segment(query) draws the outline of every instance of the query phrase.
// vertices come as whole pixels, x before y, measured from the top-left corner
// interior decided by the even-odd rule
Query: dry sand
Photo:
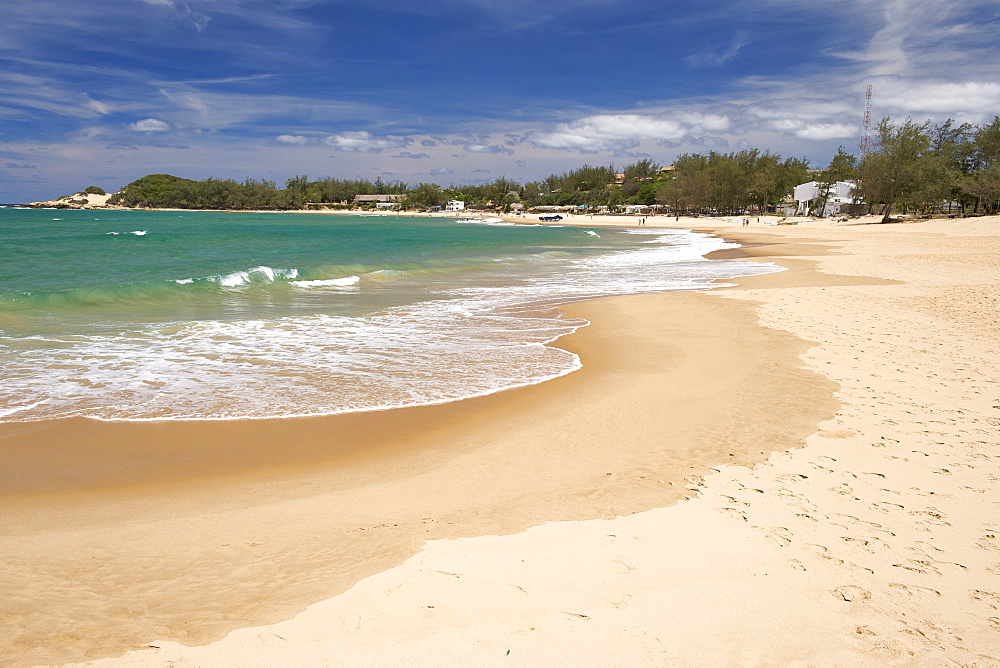
[[[1000,664],[1000,518],[994,486],[1000,475],[1000,358],[997,313],[1000,272],[1000,220],[995,218],[879,225],[817,221],[788,226],[648,218],[647,224],[680,224],[743,240],[747,253],[785,265],[791,271],[745,278],[735,289],[597,300],[567,309],[594,324],[558,343],[581,354],[584,370],[545,384],[455,404],[369,416],[178,428],[65,424],[0,432],[0,455],[19,466],[18,489],[3,498],[4,664],[54,663],[129,653],[93,665],[481,665],[885,665]],[[86,442],[99,469],[66,475],[54,491],[40,467],[58,462],[75,440]],[[193,478],[170,448],[180,440],[192,454],[218,444],[219,458],[201,456],[205,478]],[[622,219],[586,220],[582,224],[622,224]]]

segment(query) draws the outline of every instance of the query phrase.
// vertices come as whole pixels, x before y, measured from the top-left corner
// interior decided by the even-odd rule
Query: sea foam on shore
[[[706,288],[715,280],[774,268],[745,262],[704,260],[704,254],[727,245],[717,238],[678,230],[631,229],[600,232],[570,228],[381,217],[375,222],[350,216],[307,217],[199,212],[104,212],[99,222],[88,212],[67,211],[63,222],[39,221],[37,210],[2,213],[24,247],[44,238],[52,272],[13,248],[7,267],[26,267],[27,275],[0,276],[0,359],[3,363],[0,402],[8,419],[35,420],[77,415],[106,420],[229,419],[318,415],[452,401],[555,378],[580,367],[576,356],[547,344],[585,323],[559,317],[558,306],[572,301],[612,295]],[[142,230],[126,236],[107,236],[107,226]]]

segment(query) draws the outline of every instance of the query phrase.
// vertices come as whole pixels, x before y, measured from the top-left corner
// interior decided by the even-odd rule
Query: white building
[[[819,214],[823,217],[839,214],[855,202],[854,192],[857,187],[856,181],[840,181],[828,186],[817,181],[813,181],[796,186],[793,195],[796,205],[795,215],[809,215],[810,211],[822,203],[823,195],[823,187],[827,188],[825,205]]]
[[[446,205],[445,210],[448,211],[461,211],[465,209],[465,202],[458,200],[449,200]]]

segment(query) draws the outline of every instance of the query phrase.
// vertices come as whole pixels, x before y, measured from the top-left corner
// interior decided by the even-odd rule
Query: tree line
[[[324,178],[313,180],[301,174],[287,180],[281,189],[274,181],[248,179],[242,182],[212,178],[196,181],[164,174],[150,174],[131,183],[113,196],[109,203],[129,207],[248,210],[319,208],[351,208],[357,195],[401,194],[400,207],[422,210],[441,206],[450,199],[462,200],[467,206],[507,210],[517,207],[570,206],[614,212],[627,205],[661,205],[676,213],[725,215],[779,210],[798,184],[816,180],[821,196],[814,204],[822,210],[828,187],[839,181],[856,180],[857,211],[879,211],[887,220],[894,212],[969,212],[995,211],[1000,200],[1000,115],[983,127],[949,120],[936,126],[907,119],[898,123],[887,117],[875,124],[870,147],[858,157],[840,148],[824,170],[811,170],[808,161],[750,148],[733,152],[690,153],[681,155],[666,169],[648,158],[621,167],[588,165],[534,182],[521,183],[502,177],[480,184],[445,187],[430,183],[407,184],[399,181]]]
[[[885,117],[875,126],[871,139],[871,149],[862,155],[856,172],[861,197],[872,208],[880,208],[885,221],[895,212],[950,213],[956,206],[959,214],[996,212],[1000,203],[1000,116],[995,116],[992,122],[981,127],[949,119],[945,123],[932,126],[929,122],[917,123],[908,118],[899,124]]]

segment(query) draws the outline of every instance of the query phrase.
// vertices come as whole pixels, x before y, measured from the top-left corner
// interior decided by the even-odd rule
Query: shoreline
[[[438,402],[373,409],[304,415],[220,418],[136,419],[105,419],[75,416],[0,423],[0,496],[86,491],[92,489],[157,487],[179,481],[245,475],[261,469],[298,469],[308,465],[334,462],[367,450],[392,449],[399,440],[391,435],[407,428],[392,425],[439,421],[458,411],[475,410],[490,397],[550,382],[580,370],[574,369],[544,380]],[[317,444],[311,432],[350,432],[352,437],[339,439],[332,448],[325,443]],[[581,302],[571,299],[562,305],[544,309],[561,314],[569,320],[577,319],[565,309]],[[292,442],[279,452],[265,446],[279,436]],[[142,451],[106,445],[125,441],[144,443]],[[561,349],[570,335],[565,335],[545,345]],[[202,451],[196,443],[208,439],[215,445],[211,452]],[[732,252],[728,250],[709,253],[709,257]],[[378,416],[387,414],[393,416],[383,422]]]
[[[240,474],[207,486],[194,481],[140,494],[122,490],[4,500],[4,563],[20,587],[5,618],[23,619],[17,609],[46,591],[46,615],[21,634],[50,644],[44,653],[13,645],[14,664],[63,662],[130,652],[123,660],[97,663],[252,665],[298,663],[499,662],[544,663],[734,663],[992,660],[991,592],[1000,592],[1000,578],[991,568],[985,477],[1000,473],[983,432],[997,359],[940,297],[964,294],[967,314],[995,293],[997,220],[906,226],[816,224],[776,228],[701,221],[700,230],[747,241],[742,253],[786,266],[789,271],[736,279],[731,289],[604,298],[567,307],[593,324],[557,342],[582,355],[584,369],[552,381],[454,406],[454,415],[412,421],[392,454],[257,476]]]
[[[754,328],[752,309],[736,305],[721,308],[698,291],[607,298],[567,305],[564,310],[593,324],[554,343],[585,357],[582,370],[544,383],[452,403],[363,414],[231,423],[100,423],[78,419],[0,429],[0,444],[21,492],[0,497],[5,534],[4,560],[18,585],[10,600],[28,602],[44,582],[47,614],[21,618],[16,604],[3,613],[31,626],[9,636],[14,644],[3,652],[4,664],[63,662],[114,654],[158,636],[205,643],[243,626],[277,621],[368,576],[404,562],[428,539],[518,532],[541,522],[615,516],[667,505],[691,494],[686,482],[725,462],[753,463],[769,452],[765,439],[793,447],[811,430],[815,421],[834,410],[828,382],[796,368],[796,354],[804,344],[780,333]],[[776,407],[786,402],[777,388],[787,380],[816,395],[817,405],[795,420],[762,420],[732,397],[751,392],[747,372],[762,363],[773,364],[770,396]],[[119,605],[117,600],[160,613],[75,631],[86,637],[58,649],[58,639],[70,619],[100,618]],[[692,389],[680,379],[702,377],[696,396],[655,396],[660,386]],[[281,591],[227,575],[234,562],[257,578],[284,582]],[[199,564],[193,577],[182,564],[160,564],[154,554],[178,554]],[[313,552],[303,534],[327,536]],[[45,485],[59,468],[66,470],[56,489]],[[86,565],[97,554],[105,566],[89,574]],[[73,542],[73,555],[59,554],[53,546]],[[741,443],[732,439],[736,427],[752,433]],[[290,564],[282,574],[271,573],[273,561]],[[219,534],[217,546],[191,539]],[[625,336],[617,328],[624,320],[636,323]],[[249,545],[270,547],[265,560]],[[87,462],[101,462],[97,470],[77,470]],[[676,405],[653,417],[667,398]],[[328,508],[351,509],[330,519]],[[48,648],[24,653],[32,641]],[[288,579],[310,582],[288,588]]]

